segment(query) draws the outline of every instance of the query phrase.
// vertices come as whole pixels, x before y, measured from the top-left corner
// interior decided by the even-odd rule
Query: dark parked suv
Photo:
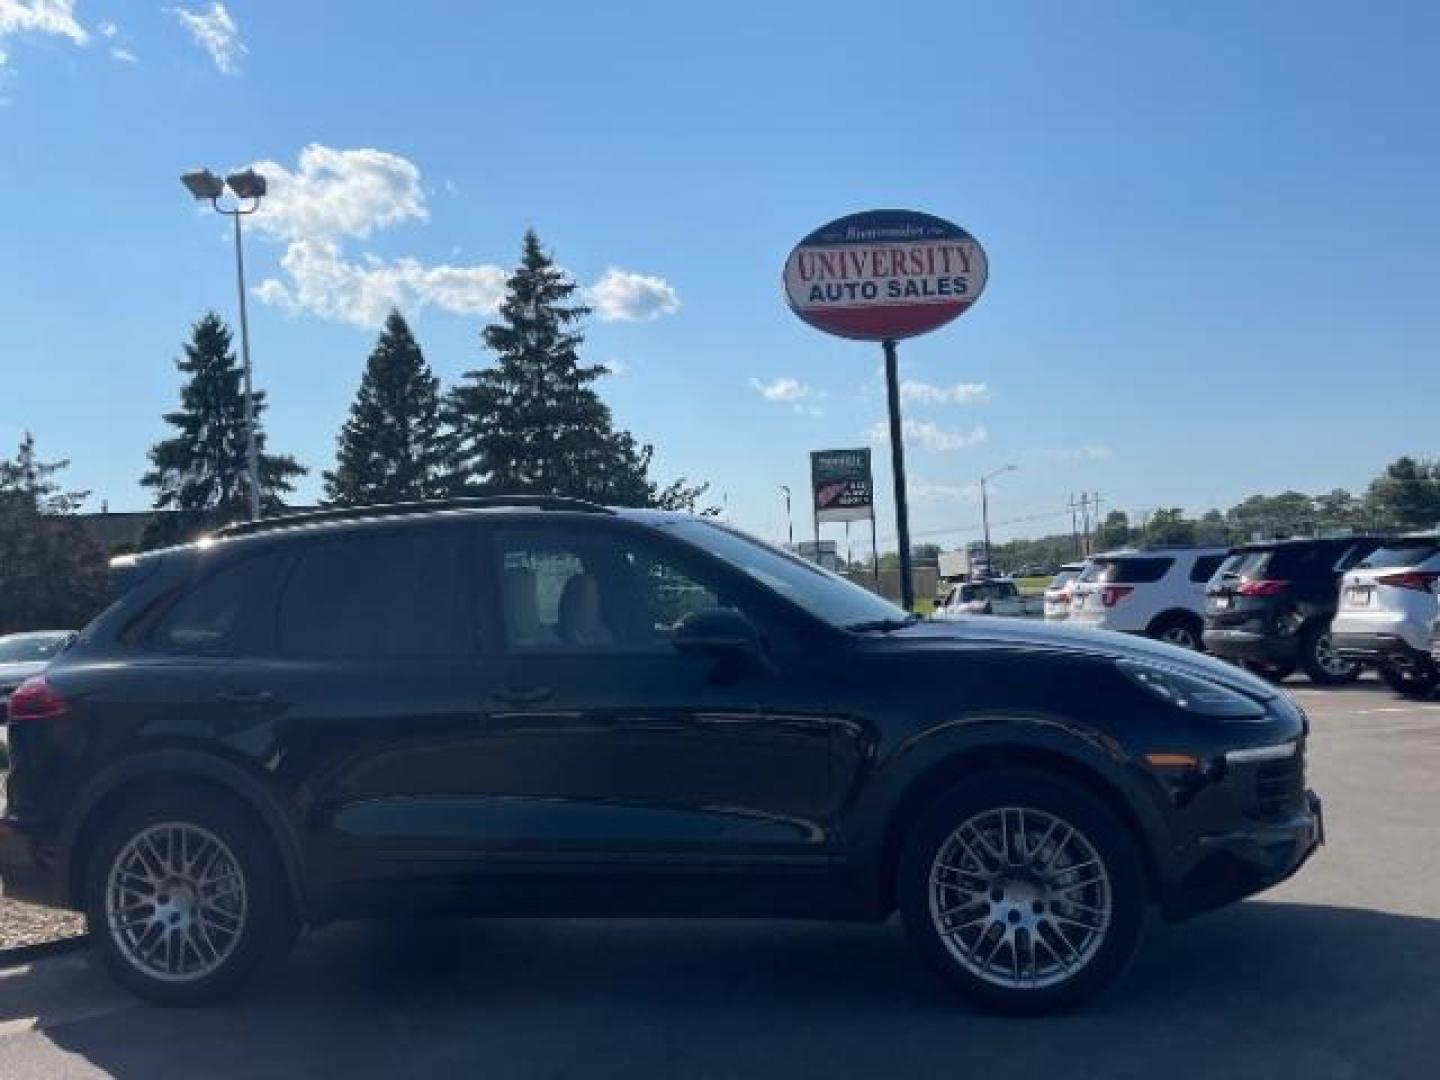
[[[1305,717],[1286,695],[1239,669],[1152,641],[989,620],[923,622],[835,576],[710,520],[549,499],[507,499],[328,512],[230,529],[210,541],[123,560],[123,594],[51,667],[11,697],[8,807],[0,825],[0,876],[9,895],[86,911],[97,948],[117,979],[151,1001],[186,1004],[216,998],[283,953],[302,927],[340,918],[424,911],[473,915],[735,915],[881,920],[898,906],[923,957],[973,1000],[993,1008],[1034,1012],[1082,999],[1111,980],[1134,951],[1149,903],[1175,918],[1238,899],[1291,875],[1320,842],[1319,802],[1304,786]]]
[[[1272,679],[1281,680],[1301,667],[1312,682],[1328,686],[1358,679],[1363,665],[1338,653],[1331,639],[1331,623],[1337,613],[1340,576],[1385,543],[1378,537],[1343,537],[1287,540],[1247,545],[1235,549],[1207,588],[1204,645],[1213,655],[1241,662]]]

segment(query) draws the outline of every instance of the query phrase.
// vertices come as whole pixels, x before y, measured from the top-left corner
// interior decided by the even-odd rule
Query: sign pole
[[[913,610],[914,602],[909,534],[902,423],[900,411],[897,346],[895,339],[887,339],[882,343],[884,349],[896,515],[898,553],[899,557],[901,605],[907,611]]]
[[[872,527],[872,568],[876,594],[880,594],[880,571],[878,557],[878,544],[877,525],[872,504],[870,520]]]

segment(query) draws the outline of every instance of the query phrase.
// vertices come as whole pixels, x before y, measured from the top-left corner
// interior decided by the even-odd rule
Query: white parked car
[[[1074,583],[1068,622],[1081,626],[1107,629],[1150,637],[1189,649],[1201,649],[1206,584],[1222,565],[1230,551],[1223,547],[1149,547],[1094,556]]]
[[[1062,621],[1068,618],[1071,605],[1073,585],[1085,568],[1085,562],[1064,563],[1050,582],[1043,594],[1043,610],[1044,618],[1049,621]]]
[[[1440,535],[1401,537],[1379,548],[1342,576],[1337,614],[1331,628],[1333,645],[1339,653],[1373,665],[1397,692],[1416,697],[1429,696],[1440,682],[1440,667],[1432,654],[1432,636],[1440,608],[1436,585],[1440,580]]]
[[[1041,615],[1043,603],[1039,598],[1023,598],[1015,582],[1008,578],[993,578],[959,583],[953,588],[945,603],[936,613],[937,618],[946,618],[961,615],[990,615],[1019,617]]]

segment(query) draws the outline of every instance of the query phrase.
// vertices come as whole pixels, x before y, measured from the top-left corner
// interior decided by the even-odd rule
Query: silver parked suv
[[[1346,572],[1341,582],[1338,612],[1332,624],[1332,640],[1337,652],[1374,666],[1396,692],[1419,698],[1428,697],[1440,682],[1440,669],[1431,654],[1431,637],[1437,617],[1437,584],[1440,580],[1440,534],[1398,538],[1380,548]]]

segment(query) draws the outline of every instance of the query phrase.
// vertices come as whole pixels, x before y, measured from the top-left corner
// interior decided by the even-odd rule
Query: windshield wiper
[[[845,625],[843,629],[853,632],[875,632],[888,633],[912,625],[922,619],[918,614],[910,613],[904,619],[886,618],[853,622]]]

